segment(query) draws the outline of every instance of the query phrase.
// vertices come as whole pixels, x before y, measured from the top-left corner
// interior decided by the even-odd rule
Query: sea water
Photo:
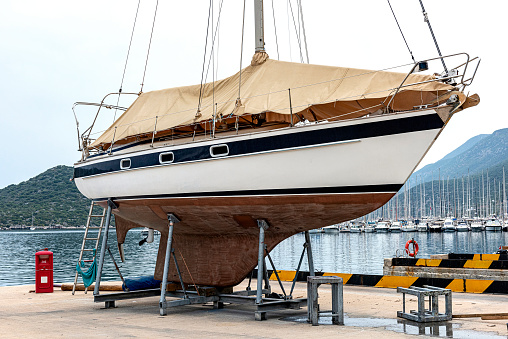
[[[419,245],[418,257],[428,258],[433,254],[458,253],[494,253],[502,245],[508,244],[508,232],[471,232],[437,233],[378,233],[345,233],[329,234],[325,233],[311,234],[311,243],[316,271],[346,273],[369,274],[382,274],[384,258],[391,258],[402,252],[407,241],[413,238]],[[0,231],[0,286],[7,286],[27,284],[35,284],[35,252],[47,248],[54,253],[54,283],[70,283],[74,282],[75,269],[79,256],[84,230],[43,230],[39,231]],[[153,275],[160,236],[156,236],[153,244],[145,243],[140,247],[139,243],[143,238],[139,230],[129,230],[124,244],[125,262],[121,263],[118,254],[115,231],[111,229],[108,244],[124,277],[133,277],[145,275]],[[280,243],[270,254],[277,269],[296,270],[303,249],[304,235],[298,234]],[[121,280],[110,257],[106,253],[102,281]],[[306,256],[302,263],[302,270],[308,270]],[[271,269],[268,259],[268,268]],[[258,247],[256,242],[253,246]]]

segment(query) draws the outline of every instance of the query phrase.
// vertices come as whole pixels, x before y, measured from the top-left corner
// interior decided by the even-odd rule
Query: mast
[[[435,219],[435,203],[434,188],[433,171],[432,172],[432,219]]]
[[[506,189],[505,170],[503,166],[503,201],[502,214],[502,218],[503,224],[504,226],[505,219],[505,215],[507,212],[507,202]]]
[[[255,53],[261,52],[265,52],[264,43],[264,35],[263,4],[263,0],[254,0],[255,23]]]

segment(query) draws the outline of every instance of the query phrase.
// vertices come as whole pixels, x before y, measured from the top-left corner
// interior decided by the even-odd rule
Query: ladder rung
[[[95,249],[83,249],[83,251],[85,251],[90,252],[94,250]]]
[[[103,215],[90,215],[90,217],[95,217],[102,218],[105,216]]]
[[[85,238],[85,240],[97,240],[100,238]]]
[[[98,226],[89,226],[88,229],[99,229],[102,227]]]

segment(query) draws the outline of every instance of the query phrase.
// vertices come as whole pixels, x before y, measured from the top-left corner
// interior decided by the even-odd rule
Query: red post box
[[[46,249],[35,253],[35,258],[36,278],[35,285],[35,289],[36,293],[53,293],[53,253],[46,248]]]

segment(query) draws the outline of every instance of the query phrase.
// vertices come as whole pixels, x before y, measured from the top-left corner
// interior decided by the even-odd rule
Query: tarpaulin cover
[[[290,110],[289,89],[291,89],[291,107],[294,114],[301,114],[310,121],[325,119],[338,116],[343,119],[353,118],[378,111],[390,101],[387,99],[406,77],[405,73],[390,72],[286,62],[268,59],[261,64],[248,66],[241,71],[241,98],[238,102],[240,72],[228,78],[201,86],[197,85],[165,89],[142,93],[130,107],[91,145],[108,144],[113,140],[118,141],[137,135],[153,133],[155,124],[158,132],[211,119],[214,113],[212,108],[216,102],[217,116],[234,116],[249,113],[266,113],[266,121],[289,121]],[[438,81],[434,81],[402,88],[389,106],[394,110],[406,110],[428,103],[453,87]],[[405,85],[435,80],[434,75],[412,74],[404,81]],[[202,94],[200,110],[197,115],[200,90]]]

